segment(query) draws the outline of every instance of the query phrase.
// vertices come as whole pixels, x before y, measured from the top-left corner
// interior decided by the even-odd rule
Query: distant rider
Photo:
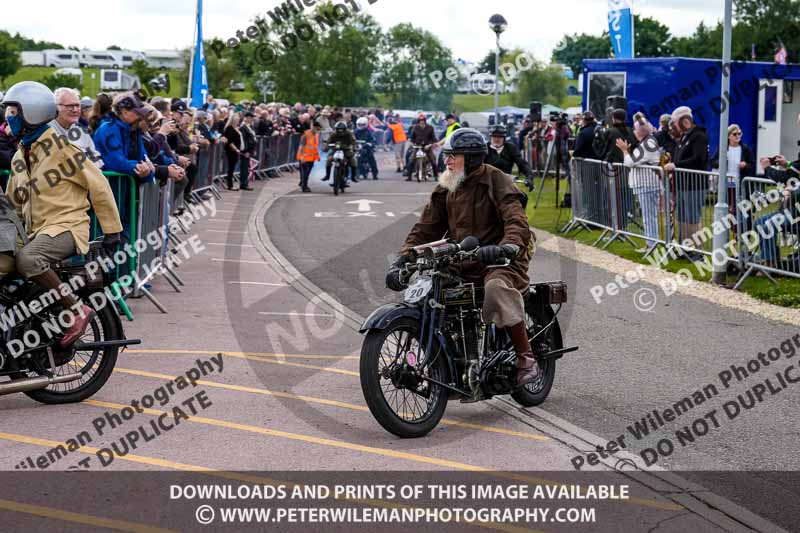
[[[327,140],[328,145],[333,145],[340,144],[344,152],[346,158],[352,170],[353,181],[357,183],[357,166],[354,154],[354,151],[357,144],[352,132],[349,131],[347,125],[344,121],[338,121],[334,127],[334,131]],[[330,152],[326,162],[326,169],[325,176],[321,181],[328,181],[330,177],[331,168],[334,160],[331,156],[332,151],[328,151]]]

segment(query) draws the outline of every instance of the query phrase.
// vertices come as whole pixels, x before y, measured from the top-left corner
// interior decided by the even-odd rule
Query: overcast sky
[[[357,1],[386,28],[401,22],[409,22],[433,32],[451,49],[456,58],[479,61],[494,44],[494,37],[488,28],[488,18],[495,13],[502,13],[509,22],[508,30],[502,37],[502,45],[511,48],[518,46],[532,51],[539,60],[549,59],[553,47],[565,33],[584,32],[599,35],[607,26],[607,0],[377,0],[371,5],[365,0]],[[113,45],[135,50],[186,47],[192,44],[195,0],[82,0],[78,3],[59,0],[24,0],[11,17],[3,17],[0,28],[40,40],[56,41],[64,45],[100,49]],[[722,17],[723,0],[634,0],[634,13],[655,18],[668,26],[675,36],[690,35],[701,20],[713,25]],[[204,0],[204,37],[226,39],[234,36],[237,29],[245,30],[257,14],[264,14],[279,4],[278,0]]]

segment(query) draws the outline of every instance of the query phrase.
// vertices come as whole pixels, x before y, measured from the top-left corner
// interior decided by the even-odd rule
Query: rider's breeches
[[[484,303],[482,310],[483,319],[487,323],[492,323],[501,328],[509,327],[524,321],[524,304],[522,295],[517,289],[513,287],[503,278],[487,276],[485,283]]]
[[[26,278],[35,277],[49,270],[51,264],[75,255],[76,251],[75,241],[70,231],[66,231],[53,238],[44,234],[40,234],[19,250],[16,257],[16,270]]]

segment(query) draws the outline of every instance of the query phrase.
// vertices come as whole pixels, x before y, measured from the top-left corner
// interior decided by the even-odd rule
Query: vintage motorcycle
[[[419,145],[412,145],[412,148],[414,156],[414,174],[418,182],[424,181],[428,181],[428,179],[431,175],[430,163],[427,157],[427,150],[429,150],[432,145],[427,145],[423,146]]]
[[[332,183],[334,195],[338,195],[340,192],[343,193],[346,185],[346,176],[348,171],[349,165],[345,156],[344,148],[340,143],[328,144],[329,156],[333,158],[332,169]]]
[[[509,394],[522,406],[535,406],[545,401],[553,384],[557,359],[579,347],[564,348],[557,316],[567,297],[567,285],[561,281],[532,284],[525,298],[526,321],[529,339],[540,368],[537,380],[515,390],[516,355],[510,339],[504,329],[483,322],[481,312],[484,290],[481,284],[468,281],[460,275],[458,266],[477,260],[478,240],[470,236],[459,244],[444,240],[415,247],[417,262],[407,264],[401,274],[403,280],[417,279],[405,289],[403,303],[387,304],[374,311],[365,321],[359,332],[366,334],[360,357],[360,377],[363,395],[373,416],[388,431],[400,437],[422,437],[435,428],[443,415],[449,398],[458,397],[467,403]],[[506,267],[511,261],[507,258],[501,263],[486,268]]]
[[[0,281],[0,317],[2,321],[3,341],[0,345],[0,375],[8,376],[11,380],[0,383],[0,395],[22,392],[37,401],[48,404],[79,402],[93,395],[106,383],[114,368],[120,348],[142,342],[137,339],[126,339],[119,315],[113,302],[104,297],[103,288],[112,281],[98,269],[86,269],[86,263],[104,253],[101,240],[90,242],[90,250],[87,256],[76,256],[51,266],[62,281],[78,289],[73,293],[86,304],[98,302],[94,317],[83,336],[67,348],[62,348],[59,343],[63,335],[63,322],[58,319],[63,310],[58,298],[36,284],[15,274],[9,274]],[[83,278],[81,283],[76,283],[75,277]]]

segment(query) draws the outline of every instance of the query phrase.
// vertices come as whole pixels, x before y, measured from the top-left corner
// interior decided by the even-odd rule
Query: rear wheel
[[[383,428],[397,436],[405,438],[422,437],[434,429],[444,414],[448,398],[447,392],[443,387],[421,379],[420,375],[446,382],[446,365],[445,356],[440,350],[430,365],[424,366],[428,359],[419,345],[419,323],[411,319],[403,318],[392,322],[385,330],[373,330],[368,333],[363,344],[360,361],[360,374],[362,391],[370,411]]]
[[[550,351],[562,348],[563,344],[560,333],[558,323],[554,322],[545,332],[541,332],[544,327],[548,325],[553,318],[552,314],[543,309],[537,309],[529,305],[526,309],[526,327],[534,354],[546,353]],[[526,407],[538,406],[545,401],[553,385],[556,367],[556,359],[547,359],[539,362],[539,374],[534,381],[515,391],[511,395],[516,402]]]

